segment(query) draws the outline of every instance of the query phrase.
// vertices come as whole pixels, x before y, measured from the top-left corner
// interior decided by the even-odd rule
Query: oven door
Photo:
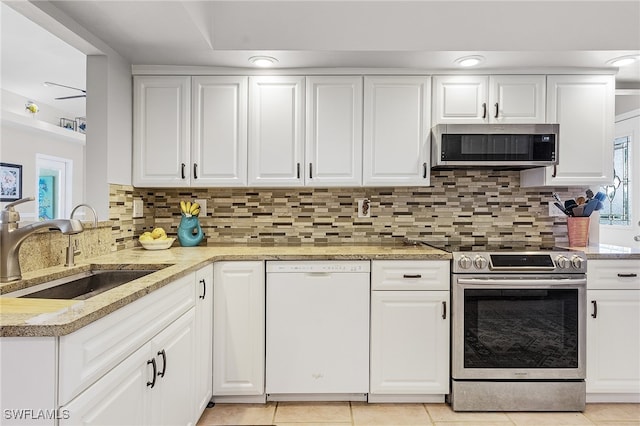
[[[469,276],[453,274],[452,339],[452,378],[457,379],[585,379],[585,343],[586,277],[582,275],[499,275]]]

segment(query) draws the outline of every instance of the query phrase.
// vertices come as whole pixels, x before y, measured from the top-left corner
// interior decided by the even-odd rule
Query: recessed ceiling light
[[[250,62],[256,66],[261,67],[268,67],[272,66],[278,62],[276,58],[271,57],[267,56],[254,56],[249,58],[249,62]]]
[[[456,59],[454,62],[458,65],[462,67],[470,67],[475,66],[483,62],[485,58],[483,56],[477,55],[473,55],[471,56],[467,56]]]
[[[638,55],[628,55],[630,56],[625,56],[614,58],[608,61],[607,60],[607,64],[612,66],[619,67],[629,65],[637,61],[639,57]]]

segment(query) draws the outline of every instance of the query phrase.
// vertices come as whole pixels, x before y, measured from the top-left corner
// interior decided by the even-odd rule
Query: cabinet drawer
[[[449,290],[450,286],[450,266],[448,261],[409,261],[381,260],[372,262],[372,290]]]
[[[147,342],[181,315],[195,305],[194,279],[195,275],[192,273],[86,326],[75,332],[60,338],[59,351],[59,405],[65,404],[121,362],[128,356]]]
[[[640,289],[640,260],[636,259],[614,259],[610,260],[589,260],[587,263],[587,285],[588,289]]]

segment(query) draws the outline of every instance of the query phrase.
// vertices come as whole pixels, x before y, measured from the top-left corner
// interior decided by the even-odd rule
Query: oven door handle
[[[548,278],[533,279],[524,279],[520,280],[514,279],[486,278],[457,278],[457,284],[491,285],[536,285],[563,286],[568,284],[575,285],[586,285],[587,281],[586,278],[577,279],[569,278]]]

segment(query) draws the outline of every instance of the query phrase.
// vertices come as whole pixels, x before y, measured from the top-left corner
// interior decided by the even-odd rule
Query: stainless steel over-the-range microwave
[[[431,134],[432,154],[432,166],[436,168],[469,167],[495,167],[528,168],[555,165],[558,163],[558,146],[559,124],[441,124],[432,128]]]

